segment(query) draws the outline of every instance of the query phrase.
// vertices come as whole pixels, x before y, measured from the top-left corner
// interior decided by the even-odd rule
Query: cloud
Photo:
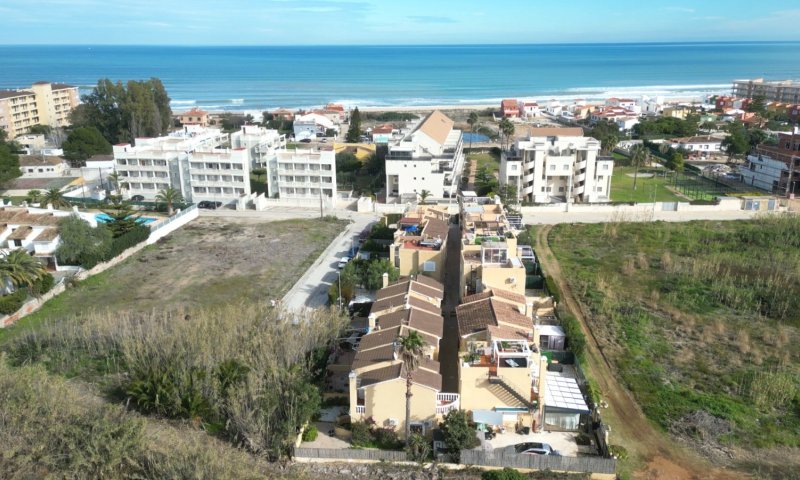
[[[672,6],[668,7],[663,7],[663,9],[662,10],[671,12],[684,13],[695,13],[696,10],[694,8],[675,6]]]
[[[456,20],[450,17],[442,16],[417,15],[419,16],[408,16],[407,18],[417,23],[430,24],[450,24],[457,23]]]

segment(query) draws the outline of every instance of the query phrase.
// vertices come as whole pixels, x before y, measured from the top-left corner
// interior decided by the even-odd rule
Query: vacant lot
[[[39,312],[23,319],[12,329],[0,330],[0,340],[48,319],[53,319],[93,310],[140,311],[214,305],[241,300],[262,300],[279,299],[285,293],[344,227],[344,221],[294,220],[274,222],[260,222],[201,217],[153,246],[147,248],[116,267],[90,278],[47,303]]]
[[[800,335],[800,218],[772,217],[753,221],[584,225],[558,225],[548,239],[572,290],[587,308],[585,312],[597,341],[648,417],[667,432],[716,463],[750,470],[768,478],[790,478],[800,463]]]
[[[636,190],[633,189],[634,179],[634,167],[621,167],[615,166],[612,178],[611,197],[613,201],[618,202],[652,203],[655,195],[655,202],[666,202],[689,201],[684,197],[680,197],[667,188],[671,180],[670,173],[663,169],[647,168],[640,168],[638,177],[636,181]]]

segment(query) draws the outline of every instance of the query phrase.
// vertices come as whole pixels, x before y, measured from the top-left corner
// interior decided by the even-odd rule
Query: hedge
[[[30,293],[35,296],[39,296],[45,294],[53,288],[55,281],[53,277],[50,273],[46,273],[42,278],[33,283],[32,287],[30,289]]]
[[[552,277],[548,276],[544,276],[544,280],[547,291],[553,298],[556,302],[560,302],[560,293],[558,288],[555,282]]]
[[[10,294],[0,297],[0,313],[8,315],[17,312],[23,305],[28,296],[27,290],[21,288]]]
[[[137,225],[134,229],[112,240],[108,253],[105,255],[97,255],[89,253],[83,253],[79,259],[80,265],[85,269],[90,269],[98,264],[112,259],[128,249],[146,240],[150,234],[150,228],[142,225]]]

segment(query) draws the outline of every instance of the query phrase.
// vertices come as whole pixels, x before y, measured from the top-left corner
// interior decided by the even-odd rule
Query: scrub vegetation
[[[662,428],[719,464],[739,466],[769,477],[800,466],[800,349],[800,219],[789,216],[768,216],[751,221],[668,223],[613,223],[590,225],[559,225],[551,231],[549,241],[573,292],[579,297],[595,338],[648,417]],[[779,456],[785,460],[777,466],[759,460]]]

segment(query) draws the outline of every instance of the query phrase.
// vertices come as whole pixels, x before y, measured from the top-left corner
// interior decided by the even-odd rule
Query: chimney
[[[370,314],[368,317],[368,332],[366,333],[369,333],[375,329],[377,316],[376,314]]]
[[[383,288],[384,288],[388,287],[389,283],[389,276],[387,272],[384,272],[382,276],[382,284]]]

